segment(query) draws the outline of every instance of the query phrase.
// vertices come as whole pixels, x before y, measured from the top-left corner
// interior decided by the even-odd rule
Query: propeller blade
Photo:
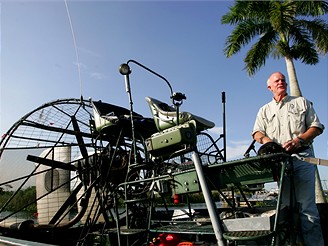
[[[75,166],[71,165],[70,164],[59,161],[54,160],[41,157],[30,155],[28,155],[26,159],[29,161],[37,163],[48,166],[53,168],[57,168],[66,170],[71,171],[76,171],[76,170]]]
[[[76,139],[82,155],[83,157],[83,158],[87,159],[88,158],[88,154],[87,149],[85,146],[85,144],[77,121],[75,116],[71,116],[71,117],[73,128],[75,132]]]

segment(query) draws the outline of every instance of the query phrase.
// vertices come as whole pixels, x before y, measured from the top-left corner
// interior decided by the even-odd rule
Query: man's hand
[[[307,131],[296,138],[293,139],[283,144],[282,147],[288,152],[292,153],[296,151],[298,151],[296,150],[302,146],[301,138],[303,141],[306,145],[312,142],[313,139],[320,134],[321,134],[321,129],[314,127],[310,127]]]
[[[260,143],[263,144],[270,142],[272,142],[272,140],[268,137],[263,134],[264,133],[257,131],[259,132],[257,132],[254,134],[253,135],[254,140],[255,140]]]
[[[297,149],[301,147],[301,142],[299,138],[295,138],[295,139],[289,141],[283,144],[282,146],[286,151],[291,153],[296,151]]]

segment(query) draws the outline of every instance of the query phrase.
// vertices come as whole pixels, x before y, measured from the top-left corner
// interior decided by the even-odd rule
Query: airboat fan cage
[[[6,134],[2,136],[0,145],[1,155],[5,150],[18,149],[32,149],[53,147],[72,146],[78,146],[79,144],[75,136],[77,129],[74,129],[73,121],[77,122],[80,131],[83,136],[90,140],[92,137],[90,131],[89,121],[93,118],[91,105],[89,101],[85,101],[78,99],[60,99],[44,104],[23,117],[12,126]],[[92,143],[89,141],[84,144]]]
[[[28,215],[29,219],[35,219],[41,224],[50,222],[50,218],[43,221],[42,216],[43,204],[53,204],[51,208],[45,212],[48,214],[54,215],[70,195],[70,190],[77,181],[75,173],[74,162],[79,159],[86,158],[89,154],[95,152],[95,147],[91,129],[89,123],[93,118],[90,102],[79,99],[60,99],[45,104],[39,107],[27,114],[15,123],[2,137],[0,144],[0,189],[8,197],[6,203],[1,203],[0,212],[0,227],[10,227],[14,223],[13,219],[20,217],[16,222],[20,223],[22,214]],[[23,198],[28,191],[36,193],[35,198],[28,200]],[[61,166],[50,164],[55,161],[59,162]],[[42,164],[38,163],[37,158],[42,158]]]
[[[106,185],[110,185],[110,181],[106,183],[106,179],[110,178],[123,183],[125,176],[114,177],[122,170],[127,168],[127,159],[124,155],[129,152],[132,140],[127,135],[119,139],[117,129],[109,138],[106,134],[102,139],[100,131],[95,130],[93,102],[85,100],[72,98],[56,100],[45,104],[28,113],[13,125],[2,137],[0,144],[0,191],[5,193],[6,200],[0,203],[0,228],[11,228],[15,223],[22,224],[22,213],[28,211],[29,219],[33,220],[40,225],[53,224],[58,227],[62,224],[72,223],[70,226],[82,219],[80,216],[72,222],[67,218],[69,209],[78,209],[85,213],[86,205],[81,206],[83,199],[88,201],[89,211],[96,204],[92,201],[101,199],[95,195],[95,186],[103,185],[101,189],[97,188],[98,193],[103,189],[107,189]],[[28,189],[35,193],[34,198],[27,201],[22,198]],[[97,102],[100,107],[112,109],[118,106]],[[114,175],[109,175],[109,169],[113,169]],[[110,141],[117,145],[112,147]],[[31,217],[32,212],[35,217]],[[72,213],[80,213],[76,211]]]

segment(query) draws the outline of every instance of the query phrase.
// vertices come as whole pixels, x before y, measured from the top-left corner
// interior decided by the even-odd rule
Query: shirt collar
[[[272,101],[276,103],[277,104],[286,102],[290,97],[287,93],[285,96],[280,102],[276,101],[274,97],[273,96]]]

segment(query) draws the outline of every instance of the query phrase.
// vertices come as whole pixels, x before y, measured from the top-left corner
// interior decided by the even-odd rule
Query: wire
[[[83,92],[82,86],[81,71],[79,57],[77,47],[76,40],[75,36],[71,19],[67,3],[67,0],[64,0],[66,8],[67,14],[69,21],[71,32],[73,40],[75,51],[77,63],[78,73],[80,84],[80,94],[82,98],[82,90]]]

